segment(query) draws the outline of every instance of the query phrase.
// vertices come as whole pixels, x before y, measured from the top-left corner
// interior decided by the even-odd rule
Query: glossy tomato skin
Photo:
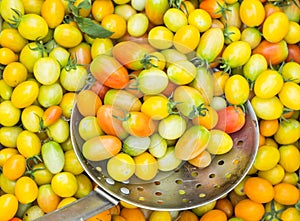
[[[1,6],[0,13],[2,18],[7,22],[11,22],[11,18],[12,20],[14,16],[16,16],[15,12],[12,10],[10,9],[14,9],[17,10],[23,15],[25,11],[24,7],[23,2],[22,0],[15,0],[13,1],[9,0],[5,0],[1,2]]]
[[[169,5],[168,0],[147,0],[145,4],[145,12],[147,16],[151,23],[156,24],[154,25],[159,25],[163,24],[163,15],[169,7]]]
[[[257,0],[251,1],[253,0],[244,0],[246,1],[242,1],[240,7],[240,14],[242,22],[248,26],[249,27],[253,27],[258,26],[262,24],[265,18],[265,12],[264,7],[261,1]]]
[[[225,6],[225,1],[223,0],[205,0],[200,2],[199,7],[201,9],[203,9],[209,13],[212,18],[221,18],[222,16],[222,10],[224,10]]]
[[[196,49],[197,55],[200,59],[208,61],[209,63],[214,61],[221,52],[224,46],[224,36],[223,32],[221,28],[211,28],[202,34],[202,35],[200,39],[199,44]]]
[[[240,41],[236,41],[231,43],[223,50],[222,57],[224,59],[225,65],[226,63],[229,67],[234,68],[244,65],[249,59],[251,55],[251,47],[249,43],[248,42]]]
[[[90,66],[90,70],[92,74],[98,81],[107,86],[113,88],[117,89],[121,89],[125,87],[129,81],[129,78],[127,69],[123,66],[113,57],[105,55],[100,55],[93,59],[93,60]]]
[[[268,42],[267,40],[263,40],[252,52],[254,54],[262,54],[266,59],[269,65],[271,65],[269,64],[275,65],[280,63],[286,59],[288,55],[288,49],[287,44],[284,40],[274,43]]]
[[[64,6],[61,0],[48,0],[44,2],[41,9],[41,14],[42,16],[46,21],[49,27],[53,29],[61,23],[62,23],[65,13],[65,11]]]
[[[7,220],[12,219],[15,215],[17,211],[18,207],[18,201],[15,195],[6,193],[0,196],[0,210],[1,208],[0,219],[3,220]]]
[[[144,48],[139,44],[132,41],[123,41],[118,43],[114,46],[112,51],[113,55],[120,63],[124,65],[128,68],[132,70],[141,70],[144,66],[142,59],[143,59],[147,52],[145,48]]]
[[[285,37],[288,32],[289,28],[289,21],[287,15],[282,12],[275,12],[266,18],[263,24],[263,27],[262,32],[265,39],[270,42],[277,43],[275,42],[280,42]]]
[[[215,128],[218,129],[225,131],[227,133],[231,133],[235,132],[239,130],[244,126],[245,122],[245,114],[240,107],[229,106],[225,108],[218,111],[218,122]]]
[[[60,45],[66,48],[70,48],[75,47],[79,44],[80,44],[83,38],[82,34],[79,29],[72,25],[73,24],[66,23],[64,24],[59,24],[54,30],[54,34],[53,32],[54,38],[54,40]]]

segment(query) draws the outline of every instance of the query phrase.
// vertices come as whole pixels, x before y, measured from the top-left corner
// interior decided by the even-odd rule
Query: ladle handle
[[[106,193],[99,188],[95,188],[95,190],[90,192],[88,195],[79,199],[74,202],[67,205],[61,208],[51,212],[35,220],[36,221],[56,221],[60,220],[67,221],[83,221],[93,216],[114,206],[118,204],[120,201],[111,196]]]

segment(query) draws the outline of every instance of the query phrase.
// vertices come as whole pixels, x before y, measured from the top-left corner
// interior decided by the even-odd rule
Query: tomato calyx
[[[15,12],[16,16],[13,16],[13,18],[8,20],[10,21],[9,24],[12,28],[17,28],[19,25],[21,21],[22,17],[22,13],[20,11],[13,8],[10,9],[12,10]]]
[[[280,124],[282,122],[288,122],[289,121],[285,116],[285,115],[290,113],[294,111],[294,110],[284,107],[283,110],[282,114],[279,119]]]
[[[194,106],[193,105],[193,110],[189,113],[188,118],[191,119],[192,119],[198,116],[205,116],[207,111],[209,110],[206,108],[204,103],[200,104],[198,107]]]
[[[182,4],[183,4],[183,5],[186,9],[186,6],[183,2],[182,0],[169,0],[169,7],[176,8],[178,8],[179,9]]]
[[[114,33],[102,27],[100,24],[93,21],[89,18],[86,18],[79,15],[79,10],[82,9],[88,9],[91,7],[91,3],[89,1],[85,0],[80,3],[77,7],[73,4],[72,5],[73,0],[68,0],[68,6],[73,16],[72,18],[77,24],[80,30],[85,33],[89,36],[93,38],[105,38],[109,37]],[[68,20],[71,19],[69,16]]]
[[[29,174],[34,173],[30,171],[32,171],[34,166],[39,163],[43,162],[43,161],[40,155],[34,155],[34,156],[26,158],[26,170],[25,175],[29,175],[32,176]]]
[[[283,209],[276,210],[274,200],[272,200],[270,206],[270,211],[266,212],[265,213],[261,220],[276,220],[280,221],[281,220],[280,215],[286,208],[281,208]]]
[[[233,42],[232,38],[230,36],[236,33],[232,32],[234,31],[229,31],[227,25],[224,29],[223,34],[224,32],[224,35],[225,41],[229,41],[230,43]]]
[[[158,59],[157,56],[148,54],[144,54],[143,58],[141,59],[140,63],[143,65],[144,69],[148,69],[152,67],[153,67],[157,68],[158,66],[152,63],[152,59],[157,59],[155,60],[159,61],[159,57]]]
[[[47,52],[48,53],[52,50],[50,49],[46,49],[46,48],[43,43],[42,41],[35,41],[35,45],[37,46],[33,47],[29,44],[28,46],[30,50],[35,51],[39,51],[41,55],[41,57],[45,57],[47,56]]]

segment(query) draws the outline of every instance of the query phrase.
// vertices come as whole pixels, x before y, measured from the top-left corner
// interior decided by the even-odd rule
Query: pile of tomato
[[[77,200],[92,191],[94,184],[84,171],[73,149],[70,136],[70,119],[75,102],[83,118],[79,128],[80,137],[87,142],[82,153],[91,160],[116,159],[113,163],[126,162],[131,176],[136,169],[131,165],[155,164],[155,170],[171,170],[180,164],[179,160],[187,160],[195,166],[204,167],[209,165],[210,157],[223,151],[230,151],[230,134],[240,129],[244,125],[245,102],[250,101],[258,119],[260,135],[258,152],[252,167],[243,181],[227,195],[211,203],[189,210],[172,212],[166,211],[150,211],[122,202],[114,207],[93,217],[88,220],[141,221],[145,220],[234,221],[293,221],[300,220],[300,200],[299,181],[300,155],[299,149],[300,127],[299,113],[300,109],[300,2],[295,0],[134,0],[1,0],[0,5],[1,25],[0,46],[0,221],[33,220]],[[193,136],[201,137],[204,143],[191,151],[185,144]],[[152,147],[139,156],[137,147],[132,147],[138,137],[139,144],[152,141]],[[142,167],[135,175],[149,181],[155,174],[148,166],[146,175]],[[213,135],[223,141],[220,149],[206,148],[210,140],[214,145],[217,141],[209,138]],[[111,175],[117,180],[123,181],[129,178],[112,171]],[[192,128],[197,128],[197,134],[189,131],[185,139],[183,134]],[[99,142],[103,145],[95,152],[95,147]]]

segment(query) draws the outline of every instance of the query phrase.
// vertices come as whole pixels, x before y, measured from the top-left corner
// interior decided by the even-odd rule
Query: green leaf
[[[110,36],[114,33],[102,27],[101,25],[94,22],[91,19],[82,17],[74,17],[75,20],[78,24],[79,29],[88,35],[93,38],[105,38]]]
[[[79,9],[91,9],[91,0],[85,0],[81,2],[80,2],[78,6],[76,7]]]

